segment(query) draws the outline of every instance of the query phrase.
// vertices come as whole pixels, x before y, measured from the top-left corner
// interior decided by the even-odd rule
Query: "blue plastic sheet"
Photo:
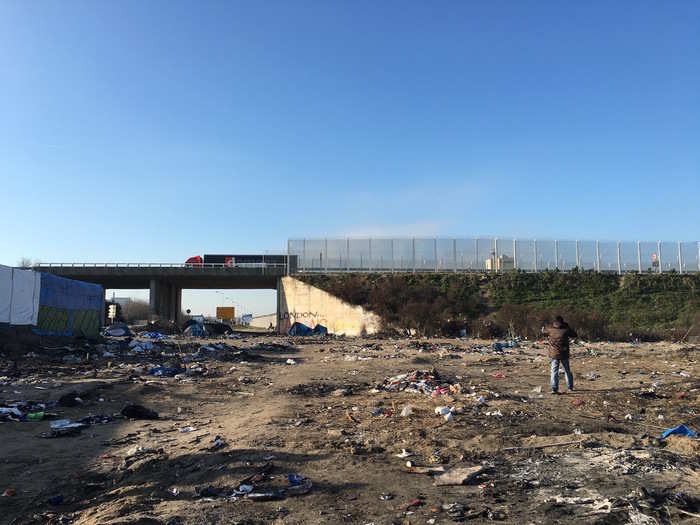
[[[294,336],[308,336],[313,335],[312,329],[300,322],[295,322],[290,328],[287,335]]]
[[[153,339],[157,341],[165,340],[168,337],[163,334],[158,332],[146,332],[142,334],[142,336],[148,338]]]
[[[44,306],[73,310],[96,310],[101,311],[103,299],[103,289],[100,285],[69,279],[46,273],[41,273],[41,283],[39,305]]]
[[[686,436],[692,438],[697,437],[697,434],[685,425],[682,424],[675,427],[665,430],[661,435],[661,439],[664,439],[670,435],[677,435]]]
[[[322,325],[319,324],[314,327],[313,332],[314,335],[327,335],[328,331],[326,327]]]

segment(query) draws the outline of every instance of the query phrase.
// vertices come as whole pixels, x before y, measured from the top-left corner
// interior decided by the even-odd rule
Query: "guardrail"
[[[34,269],[64,267],[89,268],[286,268],[288,266],[284,263],[238,263],[234,264],[216,263],[40,263],[33,265]]]

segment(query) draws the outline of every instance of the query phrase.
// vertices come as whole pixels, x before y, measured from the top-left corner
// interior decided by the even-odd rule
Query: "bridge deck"
[[[98,264],[45,264],[35,266],[35,270],[78,280],[100,284],[105,288],[128,289],[149,288],[152,281],[162,282],[179,288],[204,289],[276,289],[278,278],[286,274],[286,266],[269,264],[228,266],[220,265],[171,265],[137,264],[102,265]]]

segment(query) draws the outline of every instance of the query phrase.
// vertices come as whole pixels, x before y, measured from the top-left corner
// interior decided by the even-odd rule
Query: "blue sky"
[[[0,179],[4,196],[0,221],[6,225],[0,263],[14,264],[23,256],[44,261],[182,261],[191,254],[283,250],[289,237],[384,235],[498,236],[697,240],[700,221],[700,40],[697,35],[700,3],[690,2],[386,2],[156,2],[5,1],[0,3]]]

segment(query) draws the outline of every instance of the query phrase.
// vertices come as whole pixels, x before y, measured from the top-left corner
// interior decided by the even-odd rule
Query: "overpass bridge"
[[[54,274],[59,276],[102,285],[104,289],[150,289],[149,313],[162,319],[177,321],[181,310],[181,293],[183,288],[196,289],[277,289],[280,277],[286,275],[289,269],[286,263],[265,263],[212,264],[126,263],[62,263],[38,264],[34,266],[35,270]]]
[[[285,255],[208,256],[226,261],[222,264],[206,262],[177,264],[111,263],[71,263],[37,264],[34,269],[78,280],[100,284],[105,288],[150,289],[149,314],[177,322],[181,307],[181,289],[278,289],[278,312],[282,278],[297,273],[414,272],[526,271],[530,272],[584,270],[615,273],[676,272],[680,274],[700,272],[700,241],[599,241],[474,238],[399,238],[289,239]]]

